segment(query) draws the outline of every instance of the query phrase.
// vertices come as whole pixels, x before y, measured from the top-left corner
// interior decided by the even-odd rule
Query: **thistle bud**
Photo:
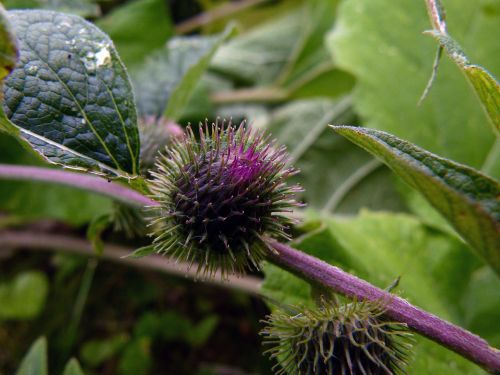
[[[160,203],[160,209],[153,209],[155,218],[152,223],[155,251],[198,265],[198,271],[211,277],[218,268],[224,277],[229,273],[241,273],[248,267],[258,268],[259,263],[270,250],[264,241],[265,236],[288,239],[286,232],[292,221],[286,214],[297,204],[294,198],[295,192],[300,191],[298,186],[287,186],[286,179],[296,173],[295,169],[287,167],[288,157],[284,147],[278,147],[260,132],[247,129],[244,122],[237,129],[230,122],[226,127],[224,123],[200,126],[198,137],[188,126],[186,136],[175,139],[165,153],[158,158],[150,185],[154,200]]]
[[[344,305],[323,302],[322,306],[314,310],[305,309],[292,316],[284,312],[276,312],[269,316],[265,322],[267,326],[261,333],[264,337],[264,343],[272,346],[266,353],[277,362],[274,368],[276,374],[309,374],[348,375],[403,374],[408,360],[408,353],[411,346],[410,334],[403,323],[389,321],[383,316],[384,311],[381,305],[368,302],[355,302]]]

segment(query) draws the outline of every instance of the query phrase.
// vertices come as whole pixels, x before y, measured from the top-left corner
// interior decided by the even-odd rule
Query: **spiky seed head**
[[[354,302],[343,305],[323,301],[320,307],[315,309],[299,309],[296,315],[291,316],[288,312],[279,311],[272,314],[264,322],[266,326],[261,333],[264,338],[264,344],[272,346],[265,352],[278,362],[274,368],[276,375],[290,374],[367,375],[404,374],[412,341],[405,324],[387,320],[384,316],[383,304],[370,302]]]
[[[249,129],[244,122],[236,127],[223,121],[210,125],[200,124],[197,136],[188,126],[185,137],[175,139],[169,148],[158,158],[150,186],[154,199],[161,204],[160,209],[154,209],[152,225],[156,251],[199,266],[197,271],[205,276],[213,276],[218,269],[224,278],[230,273],[240,273],[249,267],[256,268],[269,250],[264,240],[264,236],[288,239],[286,232],[292,221],[287,213],[298,204],[294,198],[296,192],[302,190],[297,186],[287,186],[286,179],[297,172],[288,165],[288,156],[284,147],[279,147],[261,132]]]
[[[153,168],[158,152],[164,149],[173,138],[183,136],[183,130],[179,125],[163,117],[147,116],[140,119],[138,123],[141,142],[141,148],[140,153],[141,164],[140,168],[143,175],[146,175],[149,170]]]

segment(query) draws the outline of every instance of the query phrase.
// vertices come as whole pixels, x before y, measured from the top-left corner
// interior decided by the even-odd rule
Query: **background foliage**
[[[485,337],[492,346],[500,347],[500,301],[497,296],[500,280],[417,191],[402,183],[388,168],[341,135],[328,128],[328,124],[354,124],[382,130],[439,155],[478,169],[493,178],[500,178],[500,143],[487,113],[457,64],[443,55],[436,79],[427,97],[418,105],[432,71],[436,40],[421,32],[432,28],[423,1],[355,0],[269,1],[225,14],[230,2],[211,0],[188,1],[140,0],[129,1],[8,0],[3,4],[9,9],[29,7],[63,11],[87,17],[110,36],[132,79],[139,116],[162,115],[183,125],[220,117],[246,118],[257,127],[268,129],[289,151],[295,165],[303,171],[295,178],[305,189],[302,198],[308,209],[297,213],[303,221],[295,230],[294,246],[384,288],[401,276],[398,293],[413,303]],[[261,354],[258,335],[259,319],[276,306],[237,292],[151,272],[59,252],[44,254],[2,245],[2,232],[14,229],[82,237],[116,209],[111,200],[65,187],[31,182],[0,182],[0,373],[13,373],[34,341],[26,360],[63,374],[103,374],[176,373],[181,374],[270,373],[270,364]],[[482,65],[494,76],[500,76],[500,46],[497,41],[500,22],[500,5],[496,0],[456,1],[443,1],[447,14],[448,30],[474,64]],[[478,367],[425,339],[418,339],[409,374],[483,373]],[[312,304],[310,285],[267,263],[263,273],[263,294],[281,303]],[[10,135],[0,132],[0,163],[46,165]],[[145,239],[127,240],[125,234],[101,227],[104,241],[140,247]],[[191,18],[204,11],[210,21],[192,27]]]

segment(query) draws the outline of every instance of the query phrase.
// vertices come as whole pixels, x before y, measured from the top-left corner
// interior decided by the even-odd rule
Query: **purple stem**
[[[146,206],[157,205],[157,203],[134,190],[120,184],[111,182],[103,178],[92,175],[61,170],[38,167],[10,165],[0,164],[0,178],[20,180],[41,181],[66,185],[98,193],[130,205],[141,207]]]
[[[270,240],[270,244],[278,253],[270,255],[270,260],[276,264],[308,280],[330,288],[343,295],[361,300],[380,301],[385,301],[386,315],[395,320],[407,324],[410,329],[454,351],[480,365],[489,371],[496,372],[500,371],[500,351],[489,346],[485,340],[459,327],[454,325],[412,305],[407,301],[388,292],[378,288],[340,269],[311,256],[276,241]],[[99,193],[123,202],[137,206],[158,206],[158,203],[129,188],[95,176],[45,168],[4,165],[0,165],[0,178],[24,179],[59,183]]]
[[[270,240],[270,245],[278,252],[271,255],[269,260],[282,267],[305,279],[330,288],[343,295],[361,300],[376,301],[385,301],[386,315],[396,321],[406,323],[410,329],[456,352],[492,372],[500,371],[500,350],[490,347],[486,341],[476,335],[412,305],[407,301],[395,295],[376,287],[365,281],[323,261],[278,242]]]

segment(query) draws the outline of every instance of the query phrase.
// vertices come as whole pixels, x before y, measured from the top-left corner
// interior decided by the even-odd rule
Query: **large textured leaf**
[[[352,118],[349,96],[336,101],[328,99],[316,99],[293,101],[271,112],[266,126],[280,144],[286,145],[292,159],[292,164],[302,172],[294,178],[305,188],[302,198],[311,207],[322,210],[341,213],[355,213],[362,207],[397,210],[401,208],[402,204],[394,188],[389,171],[367,154],[340,136],[331,137],[331,132],[327,127],[328,122],[345,122]]]
[[[500,186],[498,182],[468,167],[435,155],[387,133],[371,129],[345,126],[335,126],[334,130],[379,158],[407,183],[422,193],[429,202],[448,220],[462,237],[476,250],[478,254],[500,274]]]
[[[293,246],[350,272],[382,288],[389,287],[398,276],[402,277],[395,292],[429,311],[445,319],[464,325],[466,306],[459,306],[467,292],[469,282],[479,263],[474,256],[463,249],[465,245],[452,237],[430,230],[416,218],[404,214],[374,213],[363,211],[360,215],[353,217],[318,217],[312,212],[313,221],[307,221],[305,226],[314,228],[293,242]],[[446,374],[452,367],[453,373],[468,374],[483,374],[481,369],[457,355],[428,340],[416,337],[417,341],[413,353],[408,374]],[[311,304],[310,286],[287,272],[276,267],[265,267],[266,277],[262,290],[274,300],[282,303]],[[488,290],[493,291],[494,286],[485,286]]]
[[[48,282],[46,277],[43,273],[32,271],[27,271],[17,275],[14,279],[8,282],[4,282],[0,284],[0,319],[29,319],[35,317],[41,310],[44,306],[48,290]]]
[[[25,139],[39,152],[52,162],[70,167],[80,167],[94,169],[116,174],[129,173],[135,174],[138,166],[139,143],[133,95],[127,74],[109,38],[93,25],[78,17],[47,11],[9,11],[9,19],[18,40],[20,58],[14,70],[4,82],[4,110],[10,120],[20,131]]]
[[[344,0],[339,7],[336,25],[328,43],[334,59],[340,67],[352,73],[357,80],[353,98],[354,107],[362,118],[364,126],[384,130],[441,155],[480,169],[485,161],[495,140],[489,127],[484,125],[489,121],[458,68],[446,58],[442,60],[437,79],[426,100],[419,107],[417,104],[429,79],[436,47],[434,42],[421,33],[430,27],[424,1],[406,0]],[[498,7],[487,1],[444,0],[449,29],[457,40],[461,41],[471,60],[498,73],[500,66],[498,35],[500,31],[500,14]]]
[[[228,28],[225,32],[219,35],[207,37],[198,36],[194,37],[177,37],[170,40],[165,49],[159,51],[149,58],[134,78],[135,86],[138,98],[138,107],[140,115],[147,115],[164,116],[171,120],[178,120],[194,91],[195,87],[221,43],[228,37],[231,32],[232,28]]]
[[[117,8],[108,15],[97,22],[98,26],[111,37],[121,57],[128,68],[133,69],[138,68],[143,62],[146,56],[156,49],[162,47],[173,33],[173,27],[166,1],[160,0],[134,0],[128,2],[122,6]],[[147,24],[147,31],[144,29]]]
[[[47,354],[47,343],[46,339],[42,337],[34,342],[26,355],[23,359],[15,375],[48,375]]]

